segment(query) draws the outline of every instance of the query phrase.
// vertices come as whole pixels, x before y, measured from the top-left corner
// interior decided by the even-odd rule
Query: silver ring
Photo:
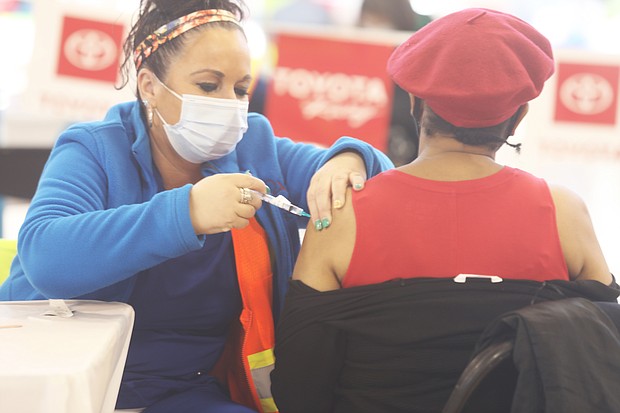
[[[241,198],[240,202],[243,204],[249,204],[252,200],[252,195],[249,189],[247,188],[239,188],[241,196]]]

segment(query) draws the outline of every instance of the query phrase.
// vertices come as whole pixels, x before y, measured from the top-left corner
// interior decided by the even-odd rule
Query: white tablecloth
[[[79,300],[67,300],[66,303],[75,314],[70,318],[42,315],[50,308],[49,301],[0,302],[0,413],[113,413],[117,397],[134,321],[134,311],[129,305],[122,303]]]

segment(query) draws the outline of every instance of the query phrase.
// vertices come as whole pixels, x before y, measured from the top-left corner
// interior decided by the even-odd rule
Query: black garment
[[[366,413],[398,412],[419,413],[438,413],[445,403],[461,372],[468,362],[483,329],[500,314],[543,301],[574,297],[583,297],[597,301],[615,302],[619,292],[595,281],[554,281],[546,282],[505,280],[494,285],[485,280],[471,279],[464,284],[456,283],[451,279],[422,279],[418,278],[324,292],[319,292],[298,281],[292,281],[276,333],[275,368],[271,375],[273,396],[281,413]]]
[[[492,323],[482,334],[478,348],[482,349],[492,342],[510,339],[514,342],[513,360],[518,372],[517,383],[510,413],[582,413],[586,412],[607,413],[618,413],[620,409],[620,334],[613,321],[596,304],[581,298],[572,298],[541,303],[511,312]],[[604,303],[613,306],[620,305]]]

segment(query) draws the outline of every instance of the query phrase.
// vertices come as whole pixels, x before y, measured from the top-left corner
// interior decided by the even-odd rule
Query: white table
[[[67,318],[43,315],[50,308],[49,301],[0,302],[0,412],[15,413],[112,413],[116,402],[134,321],[134,310],[125,303],[79,300],[69,300],[65,301],[75,315]]]

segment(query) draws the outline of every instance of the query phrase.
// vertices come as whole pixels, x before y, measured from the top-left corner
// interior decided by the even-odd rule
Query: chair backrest
[[[508,340],[495,343],[486,348],[475,356],[468,364],[459,379],[441,413],[480,413],[484,412],[501,413],[509,412],[517,380],[517,371],[512,361],[513,342]]]
[[[0,239],[0,283],[1,285],[8,276],[11,264],[17,252],[17,241],[13,239]]]

